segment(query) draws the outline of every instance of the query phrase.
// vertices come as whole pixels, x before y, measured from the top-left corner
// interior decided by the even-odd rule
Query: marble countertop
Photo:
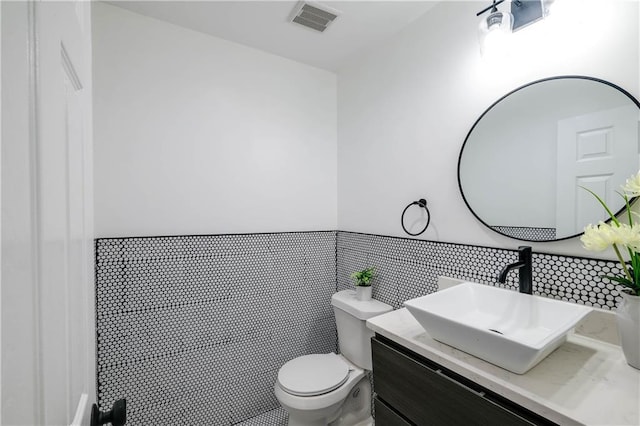
[[[640,425],[640,371],[628,365],[619,346],[600,339],[572,333],[564,344],[536,366],[523,375],[515,374],[432,339],[407,310],[403,308],[367,320],[367,326],[373,331],[489,389],[550,420],[562,425]]]

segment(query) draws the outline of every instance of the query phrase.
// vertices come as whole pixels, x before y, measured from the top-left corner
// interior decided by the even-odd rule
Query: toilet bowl
[[[289,414],[289,426],[315,426],[368,424],[363,422],[370,420],[371,394],[370,382],[364,370],[354,365],[342,356],[331,353],[308,355],[291,360],[280,369],[275,387],[275,394],[281,405]],[[351,410],[345,411],[343,406],[348,403]],[[354,421],[351,423],[345,423],[340,417]]]
[[[391,306],[375,300],[363,301],[357,300],[354,290],[344,290],[333,295],[332,299],[341,354],[330,353],[305,355],[289,361],[280,368],[277,381],[274,386],[275,395],[281,405],[289,414],[289,426],[366,426],[373,425],[371,414],[371,384],[367,373],[371,368],[371,358],[370,339],[374,333],[366,328],[366,319],[392,310]]]

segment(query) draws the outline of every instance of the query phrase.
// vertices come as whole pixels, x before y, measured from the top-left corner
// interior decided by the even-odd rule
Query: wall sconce
[[[515,31],[539,20],[544,17],[544,9],[543,0],[511,0],[511,15],[513,16],[512,31]]]
[[[492,4],[479,12],[475,16],[479,16],[487,12],[490,12],[487,17],[482,19],[479,25],[479,35],[481,47],[481,51],[483,55],[492,51],[504,49],[506,46],[508,34],[509,34],[543,18],[545,14],[544,0],[511,0],[510,12],[503,12],[499,11],[497,6],[506,0],[492,0]],[[550,0],[545,1],[550,4]]]
[[[493,0],[492,5],[477,13],[476,17],[490,11],[489,15],[481,20],[478,29],[478,35],[480,43],[481,54],[484,56],[493,56],[505,52],[507,40],[508,35],[511,31],[511,27],[512,18],[511,14],[507,12],[500,12],[497,7],[505,0]]]

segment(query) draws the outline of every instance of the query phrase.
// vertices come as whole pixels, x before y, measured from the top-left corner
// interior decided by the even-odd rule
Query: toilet
[[[372,368],[370,338],[375,334],[366,327],[366,319],[391,311],[393,309],[390,305],[374,300],[363,301],[357,300],[355,290],[345,290],[334,294],[331,301],[335,314],[340,354],[333,353],[305,355],[289,361],[280,368],[274,389],[276,397],[282,406],[289,414],[289,426],[358,426],[373,425],[371,414],[371,385],[367,374]]]

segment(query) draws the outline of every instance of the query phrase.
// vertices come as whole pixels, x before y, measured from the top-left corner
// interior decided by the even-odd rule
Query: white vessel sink
[[[434,339],[518,374],[523,374],[538,363],[564,342],[569,331],[592,309],[584,306],[470,282],[466,282],[444,290],[404,302],[407,309]]]

